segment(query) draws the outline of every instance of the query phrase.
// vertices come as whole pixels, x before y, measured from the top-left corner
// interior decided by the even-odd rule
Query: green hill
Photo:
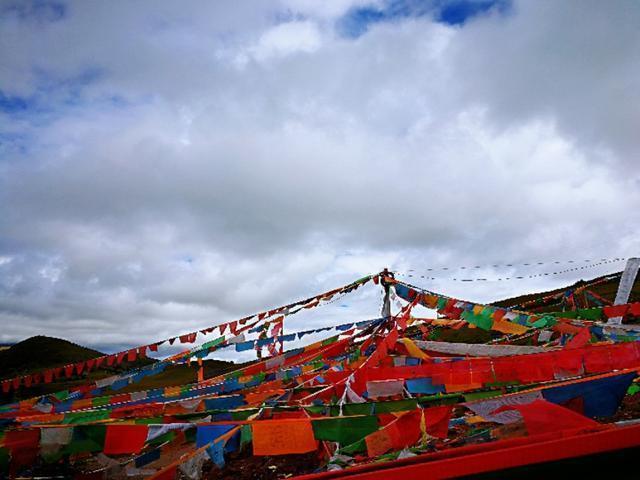
[[[15,344],[9,348],[0,351],[0,379],[11,378],[86,360],[104,355],[99,351],[81,346],[63,339],[44,336],[35,336]],[[149,364],[157,360],[144,358],[131,362],[124,361],[121,365],[101,368],[69,379],[63,378],[48,384],[39,384],[26,388],[22,385],[18,391],[12,391],[7,395],[0,393],[0,404],[55,392],[75,387],[85,383]],[[179,385],[196,381],[197,371],[196,366],[182,365],[171,365],[162,373],[156,376],[146,378],[141,382],[120,390],[119,393],[159,387]],[[237,368],[238,364],[217,360],[204,360],[205,377],[210,378]]]
[[[492,305],[506,307],[516,306],[536,299],[540,299],[545,297],[596,282],[601,282],[586,289],[612,302],[614,300],[619,284],[621,272],[617,272],[587,280],[580,280],[571,285],[543,292],[539,292],[517,296],[491,303]],[[629,302],[635,302],[640,301],[640,274],[634,284],[630,297]],[[527,310],[538,312],[552,311],[559,310],[557,306],[550,305],[531,308],[527,308]]]
[[[97,357],[103,355],[101,352],[81,346],[63,339],[44,336],[34,336],[13,345],[9,348],[0,351],[0,378],[10,378],[49,368],[61,366]]]

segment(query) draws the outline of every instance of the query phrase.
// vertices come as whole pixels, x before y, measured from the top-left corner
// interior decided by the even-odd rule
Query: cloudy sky
[[[523,263],[560,261],[627,257],[639,254],[640,174],[640,5],[637,1],[473,0],[380,1],[348,0],[78,2],[1,0],[0,13],[0,341],[13,342],[35,334],[56,335],[109,351],[209,326],[334,287],[387,266],[401,272],[415,271],[414,283],[466,299],[488,301],[520,292],[542,290],[623,268],[622,261],[563,274],[504,281],[496,278],[559,271],[558,263],[527,268]],[[378,288],[368,288],[294,321],[291,330],[376,316],[380,301]],[[462,283],[459,266],[481,266],[471,274],[489,281]]]

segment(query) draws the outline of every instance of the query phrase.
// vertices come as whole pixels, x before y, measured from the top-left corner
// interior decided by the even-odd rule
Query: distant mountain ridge
[[[612,302],[614,301],[619,284],[621,272],[616,272],[587,280],[580,280],[571,285],[566,286],[547,291],[520,295],[518,296],[493,302],[492,305],[504,307],[510,307],[523,304],[523,303],[555,294],[596,282],[598,283],[587,289]],[[634,283],[629,300],[629,302],[633,302],[640,301],[640,274]],[[532,311],[540,312],[558,310],[554,305],[549,307],[541,307],[531,308]]]

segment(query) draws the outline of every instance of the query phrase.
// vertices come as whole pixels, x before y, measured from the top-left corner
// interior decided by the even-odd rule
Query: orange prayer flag
[[[273,390],[248,393],[245,394],[245,399],[248,405],[252,405],[257,404],[257,405],[262,404],[264,400],[275,396],[279,396],[285,393],[285,390],[281,389],[277,389]]]
[[[284,420],[266,420],[258,421],[252,424],[253,444],[253,454],[258,456],[273,455],[281,455],[297,453],[305,453],[313,451],[317,449],[317,442],[314,436],[310,419],[286,419]]]
[[[492,330],[507,334],[521,334],[526,333],[529,329],[527,327],[501,319],[497,319],[499,320],[495,320],[491,328]]]
[[[365,437],[365,441],[367,448],[367,455],[370,457],[375,457],[384,454],[393,448],[393,440],[387,429],[381,429],[370,434]]]
[[[445,388],[447,393],[452,393],[469,391],[479,389],[483,387],[483,383],[470,383],[468,384],[445,384]]]

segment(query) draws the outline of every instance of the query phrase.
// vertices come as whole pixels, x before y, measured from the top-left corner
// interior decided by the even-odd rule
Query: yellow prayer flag
[[[402,338],[398,340],[404,344],[406,348],[410,355],[415,358],[426,359],[431,358],[419,348],[411,339],[407,338]]]

